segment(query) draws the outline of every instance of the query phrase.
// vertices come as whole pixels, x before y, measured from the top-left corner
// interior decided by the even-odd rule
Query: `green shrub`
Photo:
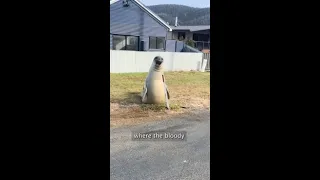
[[[194,48],[195,46],[195,42],[192,40],[190,39],[186,41],[186,45],[190,46]]]

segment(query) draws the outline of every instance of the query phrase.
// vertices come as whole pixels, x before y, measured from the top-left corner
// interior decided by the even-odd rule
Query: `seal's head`
[[[156,56],[153,61],[153,67],[150,67],[156,71],[161,71],[163,62],[163,58],[160,56]]]
[[[154,59],[156,65],[161,65],[163,61],[163,58],[160,56],[156,56]]]

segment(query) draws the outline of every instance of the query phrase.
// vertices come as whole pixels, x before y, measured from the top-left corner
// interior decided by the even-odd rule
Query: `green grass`
[[[165,72],[165,76],[170,95],[170,106],[172,110],[179,109],[187,105],[191,99],[210,99],[210,72],[191,72]],[[160,111],[165,109],[165,105],[153,105],[141,104],[141,99],[140,95],[146,78],[148,73],[111,73],[110,76],[110,103],[129,104],[139,104],[143,110],[149,110]]]

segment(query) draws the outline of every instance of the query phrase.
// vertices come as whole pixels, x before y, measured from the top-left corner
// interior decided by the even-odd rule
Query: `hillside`
[[[175,17],[178,17],[178,25],[210,25],[210,8],[197,8],[181,5],[167,4],[163,4],[165,5],[158,5],[148,6],[149,10],[150,9],[163,19],[164,21],[169,22],[170,25],[174,25],[175,21]]]

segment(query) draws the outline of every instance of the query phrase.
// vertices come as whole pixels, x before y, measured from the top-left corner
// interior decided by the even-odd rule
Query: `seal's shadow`
[[[130,103],[135,104],[142,104],[141,99],[141,92],[129,92],[128,94],[127,92],[127,97],[123,100],[126,102],[132,104]]]

